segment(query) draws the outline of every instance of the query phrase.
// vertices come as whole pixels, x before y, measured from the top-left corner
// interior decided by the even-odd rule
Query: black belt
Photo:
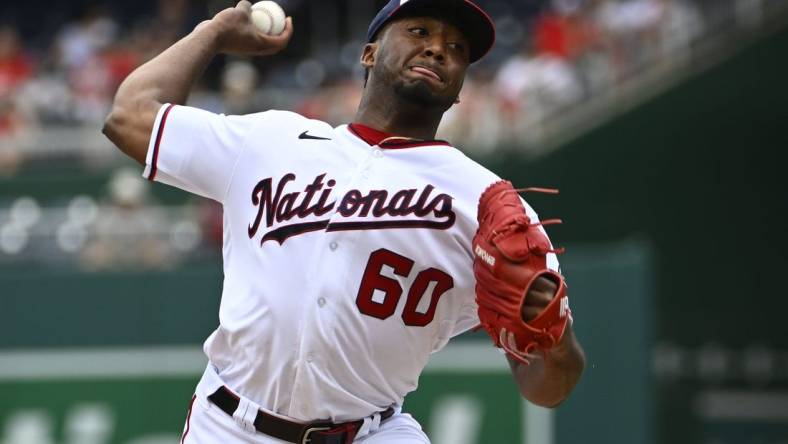
[[[262,411],[258,410],[254,422],[255,429],[261,433],[289,442],[299,444],[350,444],[363,424],[362,420],[336,424],[329,421],[320,421],[304,424],[289,421]],[[222,387],[208,397],[209,400],[227,414],[232,416],[237,409],[240,402],[238,397],[226,387]],[[388,409],[380,413],[381,421],[388,419],[394,414],[394,407],[389,407]]]

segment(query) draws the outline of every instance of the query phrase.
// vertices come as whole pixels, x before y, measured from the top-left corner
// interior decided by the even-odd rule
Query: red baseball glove
[[[528,217],[519,196],[518,191],[534,191],[557,193],[553,190],[535,189],[515,190],[509,181],[499,181],[489,187],[481,196],[478,211],[479,227],[473,240],[474,262],[474,273],[476,280],[476,299],[481,327],[487,331],[497,347],[503,348],[509,355],[527,365],[535,349],[548,350],[559,342],[571,317],[564,278],[559,273],[547,268],[546,258],[548,253],[561,253],[553,249],[541,226],[561,222],[556,220],[533,223]],[[558,286],[554,297],[538,316],[526,322],[522,314],[527,295],[535,280],[545,276]]]

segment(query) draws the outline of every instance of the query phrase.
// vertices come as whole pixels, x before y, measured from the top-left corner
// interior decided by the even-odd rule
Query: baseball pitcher
[[[496,37],[493,22],[483,10],[469,0],[391,0],[372,20],[360,62],[368,73],[355,121],[336,127],[291,112],[271,110],[243,116],[218,115],[184,105],[196,80],[216,54],[267,56],[283,51],[294,32],[291,18],[279,36],[262,35],[250,22],[251,4],[245,0],[197,26],[193,32],[132,73],[120,87],[103,131],[122,151],[145,166],[143,176],[220,202],[224,208],[223,287],[219,326],[203,344],[209,363],[194,393],[181,444],[286,443],[335,444],[405,444],[430,443],[417,421],[401,409],[405,396],[417,388],[418,379],[431,354],[443,348],[451,338],[473,328],[483,328],[508,359],[519,393],[534,404],[553,408],[567,398],[584,369],[584,354],[572,331],[568,296],[553,248],[535,212],[520,198],[519,191],[435,135],[443,114],[458,100],[467,68],[490,51]]]

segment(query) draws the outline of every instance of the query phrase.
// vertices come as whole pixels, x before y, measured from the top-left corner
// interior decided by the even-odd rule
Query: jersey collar
[[[441,140],[425,140],[396,136],[392,134],[381,131],[359,123],[352,123],[348,125],[349,131],[362,140],[371,146],[378,146],[385,149],[399,149],[420,147],[429,146],[452,146],[449,142]]]

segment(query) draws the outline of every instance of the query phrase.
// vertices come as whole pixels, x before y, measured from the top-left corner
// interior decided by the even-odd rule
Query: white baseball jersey
[[[269,411],[298,420],[354,420],[402,403],[406,394],[414,390],[430,354],[444,347],[449,339],[477,325],[471,241],[477,227],[477,203],[482,192],[499,178],[445,142],[396,139],[361,125],[333,126],[289,112],[271,111],[244,116],[222,116],[189,107],[166,105],[159,112],[150,141],[144,176],[217,201],[224,205],[224,282],[218,329],[205,341],[204,350],[222,382]],[[551,268],[557,268],[557,260],[551,255]]]

